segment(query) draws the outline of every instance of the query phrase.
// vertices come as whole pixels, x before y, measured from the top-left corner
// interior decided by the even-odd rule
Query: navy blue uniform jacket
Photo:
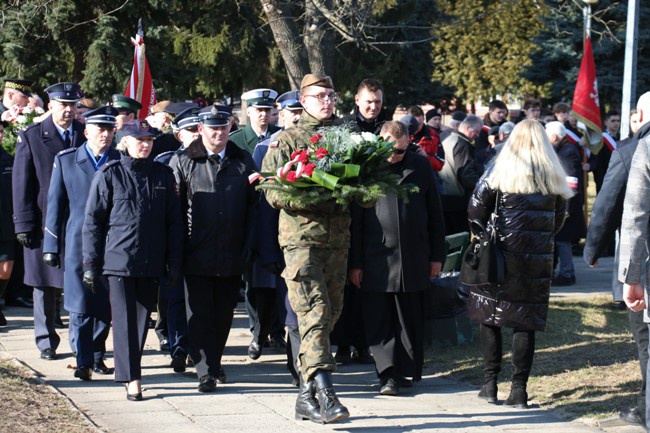
[[[24,248],[25,267],[24,282],[28,286],[43,287],[63,287],[63,270],[54,268],[44,264],[42,257],[43,252],[42,248],[43,230],[47,206],[47,196],[51,178],[53,163],[56,154],[66,148],[62,138],[55,126],[52,117],[48,116],[43,122],[31,125],[19,133],[15,153],[12,179],[14,224],[16,233],[32,233],[36,242],[36,248]],[[73,133],[71,140],[71,147],[81,146],[85,141],[83,124],[75,120],[72,125]]]
[[[178,194],[173,174],[167,166],[148,159],[134,159],[123,154],[120,160],[111,162],[103,166],[93,179],[85,211],[85,217],[82,232],[83,270],[103,271],[103,275],[138,277],[162,277],[167,266],[180,268],[182,259],[183,225]]]
[[[82,285],[82,230],[86,204],[91,184],[96,171],[95,165],[91,160],[84,144],[80,148],[64,150],[55,157],[48,197],[48,210],[45,221],[43,253],[63,254],[65,244],[64,277],[64,306],[67,311],[82,314],[87,314],[97,317],[110,318],[110,307],[107,287],[99,283],[94,294]],[[112,148],[108,148],[106,163],[120,158],[120,153]]]
[[[257,208],[258,194],[247,178],[256,169],[251,156],[232,142],[227,142],[224,160],[219,165],[209,158],[201,136],[185,149],[173,156],[170,165],[173,169],[179,188],[186,230],[184,253],[184,275],[216,276],[220,277],[237,276],[242,274],[252,253],[254,238],[254,221]]]

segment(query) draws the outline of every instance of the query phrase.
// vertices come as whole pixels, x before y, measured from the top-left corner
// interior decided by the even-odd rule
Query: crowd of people
[[[389,114],[381,82],[369,77],[361,81],[356,91],[354,110],[346,116],[336,116],[337,92],[330,76],[307,73],[298,89],[281,94],[269,88],[252,89],[242,95],[247,121],[240,127],[229,105],[166,101],[156,104],[146,121],[137,118],[141,103],[120,93],[103,105],[85,97],[79,85],[63,81],[47,87],[47,111],[18,133],[14,157],[0,150],[0,282],[4,291],[17,253],[23,255],[25,285],[33,288],[35,342],[44,360],[57,360],[60,340],[56,327],[62,290],[63,308],[69,312],[69,344],[76,357],[75,377],[88,382],[96,374],[114,374],[115,381],[124,384],[128,401],[143,400],[141,362],[152,311],[157,311],[156,333],[175,373],[195,367],[199,392],[211,392],[228,380],[221,361],[237,304],[243,293],[252,337],[247,356],[256,361],[268,347],[286,352],[288,369],[298,390],[295,417],[321,423],[333,423],[351,415],[335,393],[332,376],[337,364],[356,362],[375,365],[381,395],[395,395],[423,377],[425,294],[445,264],[445,236],[474,230],[474,223],[486,225],[492,214],[506,260],[506,280],[488,287],[471,287],[468,305],[470,319],[479,322],[485,381],[478,396],[495,404],[503,354],[501,328],[513,328],[512,387],[505,405],[528,408],[527,384],[535,352],[535,332],[545,330],[551,285],[575,285],[573,254],[577,241],[586,237],[584,259],[592,266],[612,249],[615,228],[623,222],[620,275],[613,286],[614,300],[627,302],[643,372],[647,367],[648,328],[643,320],[642,253],[638,239],[647,239],[646,206],[647,156],[638,160],[636,201],[624,195],[634,149],[645,150],[650,119],[650,93],[642,96],[634,113],[637,129],[631,139],[619,141],[620,114],[611,110],[605,117],[605,147],[593,156],[583,147],[568,104],[559,101],[547,112],[539,100],[526,100],[517,119],[500,99],[491,101],[484,118],[457,110],[445,126],[440,109],[415,106]],[[394,144],[387,163],[400,182],[419,187],[407,200],[390,194],[370,206],[327,200],[305,207],[270,189],[261,194],[248,177],[255,172],[274,173],[298,151],[310,148],[313,133],[333,125],[346,125],[354,132],[375,134]],[[40,103],[29,80],[6,79],[0,112]],[[588,234],[584,212],[584,172],[592,171],[598,190]],[[645,385],[638,406],[625,415],[640,423],[646,420]],[[114,369],[105,364],[106,342],[112,325]]]

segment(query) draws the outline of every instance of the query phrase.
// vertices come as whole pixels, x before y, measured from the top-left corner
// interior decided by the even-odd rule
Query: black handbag
[[[470,220],[470,230],[474,235],[464,255],[461,267],[461,272],[460,279],[461,283],[472,286],[494,286],[504,282],[505,278],[505,258],[497,242],[498,235],[497,230],[497,215],[499,196],[498,191],[497,194],[495,208],[490,217],[486,228],[479,220]]]

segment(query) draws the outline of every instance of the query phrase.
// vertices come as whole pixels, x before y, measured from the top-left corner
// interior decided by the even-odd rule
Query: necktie
[[[216,165],[220,165],[221,161],[221,159],[220,155],[216,154],[212,154],[211,156],[210,154],[210,158]]]
[[[71,143],[70,135],[69,130],[65,130],[64,133],[64,143],[66,148],[70,147]]]

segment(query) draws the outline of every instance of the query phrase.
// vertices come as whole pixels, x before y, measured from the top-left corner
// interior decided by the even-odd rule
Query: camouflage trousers
[[[288,299],[297,316],[301,342],[298,363],[305,382],[319,370],[335,371],[336,365],[330,348],[330,334],[340,315],[343,307],[343,291],[346,280],[347,262],[347,249],[289,247],[284,249],[286,267],[282,275],[288,287]]]

